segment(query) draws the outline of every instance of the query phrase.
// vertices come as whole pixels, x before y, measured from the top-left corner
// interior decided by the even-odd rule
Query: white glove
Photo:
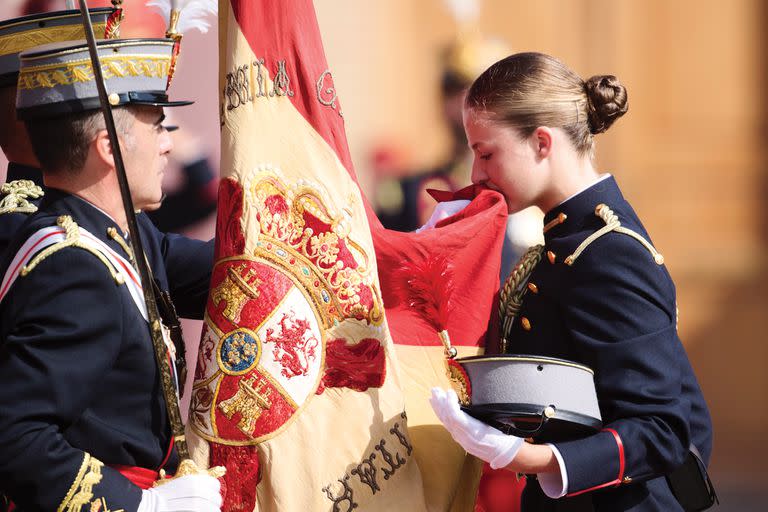
[[[468,200],[455,200],[451,201],[441,202],[437,204],[429,220],[421,227],[415,230],[417,233],[423,230],[433,228],[438,222],[459,212],[465,208],[471,202]]]
[[[483,423],[467,414],[460,409],[458,397],[453,390],[446,391],[437,387],[432,389],[431,405],[440,420],[456,442],[460,445],[469,453],[489,463],[493,469],[503,468],[512,462],[523,444],[523,439],[515,436],[505,434],[497,429]]]
[[[217,479],[205,474],[197,474],[184,476],[150,489],[142,491],[142,498],[137,512],[220,512],[222,504],[222,499],[220,491],[220,483]]]

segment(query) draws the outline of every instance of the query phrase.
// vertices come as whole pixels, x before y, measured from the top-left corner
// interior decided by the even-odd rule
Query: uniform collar
[[[545,241],[579,231],[589,225],[601,222],[595,215],[595,207],[602,202],[612,206],[624,201],[623,197],[613,176],[609,176],[599,180],[584,190],[572,196],[548,212],[544,218],[544,226],[549,228],[544,233]]]
[[[9,162],[7,172],[6,181],[8,182],[25,179],[33,181],[37,186],[44,187],[42,172],[40,169],[12,162]]]
[[[53,188],[48,188],[39,209],[54,216],[69,215],[81,227],[100,239],[107,242],[110,247],[125,257],[129,257],[123,246],[115,241],[108,233],[111,228],[115,229],[118,237],[123,232],[112,218],[103,211],[89,202],[75,195]]]

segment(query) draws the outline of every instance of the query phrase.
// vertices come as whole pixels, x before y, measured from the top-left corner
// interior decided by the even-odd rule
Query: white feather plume
[[[186,33],[189,29],[196,29],[203,33],[207,33],[211,25],[210,16],[217,16],[218,12],[218,0],[149,0],[146,5],[155,9],[165,20],[168,25],[170,22],[170,14],[172,9],[176,9],[180,11],[179,21],[177,27],[177,31],[182,34]]]
[[[467,24],[476,22],[479,17],[480,11],[480,0],[444,0],[446,6],[453,16],[456,21],[460,24]]]

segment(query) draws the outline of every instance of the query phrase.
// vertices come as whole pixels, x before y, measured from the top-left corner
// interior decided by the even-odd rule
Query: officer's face
[[[536,203],[542,187],[542,177],[536,171],[537,159],[534,144],[522,137],[515,129],[490,119],[483,113],[464,108],[464,124],[469,146],[473,150],[472,183],[483,184],[492,189],[499,191],[505,196],[509,212],[514,213]]]
[[[167,165],[168,155],[172,148],[171,138],[162,125],[164,115],[161,107],[142,107],[134,109],[135,121],[123,138],[127,146],[125,153],[125,165],[133,201],[135,209],[146,209],[159,203],[162,198],[162,192],[161,185],[164,171]]]

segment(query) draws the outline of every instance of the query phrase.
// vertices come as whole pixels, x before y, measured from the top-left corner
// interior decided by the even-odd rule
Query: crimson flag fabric
[[[222,176],[219,197],[215,262],[190,407],[188,437],[193,458],[200,464],[226,466],[223,509],[252,511],[335,510],[473,510],[480,465],[455,444],[434,416],[427,400],[432,385],[450,386],[437,327],[446,328],[462,356],[482,352],[494,314],[506,207],[499,193],[476,189],[471,206],[433,229],[415,235],[384,231],[359,190],[347,147],[341,107],[326,61],[312,3],[308,0],[220,0],[220,61]],[[433,292],[443,314],[439,327],[408,299],[414,278]],[[407,269],[424,269],[438,261],[440,269],[408,277]]]
[[[515,507],[503,509],[509,512],[519,509],[519,491],[526,482],[504,476],[505,470],[493,471],[485,464],[478,496],[482,465],[454,444],[426,401],[433,386],[448,388],[451,384],[446,373],[444,349],[437,335],[434,323],[410,305],[415,300],[402,293],[402,276],[410,276],[414,262],[442,259],[447,262],[450,276],[440,300],[449,304],[444,321],[439,327],[448,331],[452,343],[460,357],[482,354],[486,348],[492,352],[497,350],[498,332],[498,293],[500,256],[507,216],[506,205],[499,193],[473,186],[454,193],[434,192],[432,196],[441,201],[468,199],[473,201],[459,213],[437,224],[437,228],[416,233],[399,233],[381,229],[374,224],[373,233],[387,318],[402,372],[411,439],[416,449],[416,457],[422,471],[427,499],[438,510],[503,510],[492,507],[494,503],[515,503]],[[506,486],[488,485],[492,482],[505,481]]]

